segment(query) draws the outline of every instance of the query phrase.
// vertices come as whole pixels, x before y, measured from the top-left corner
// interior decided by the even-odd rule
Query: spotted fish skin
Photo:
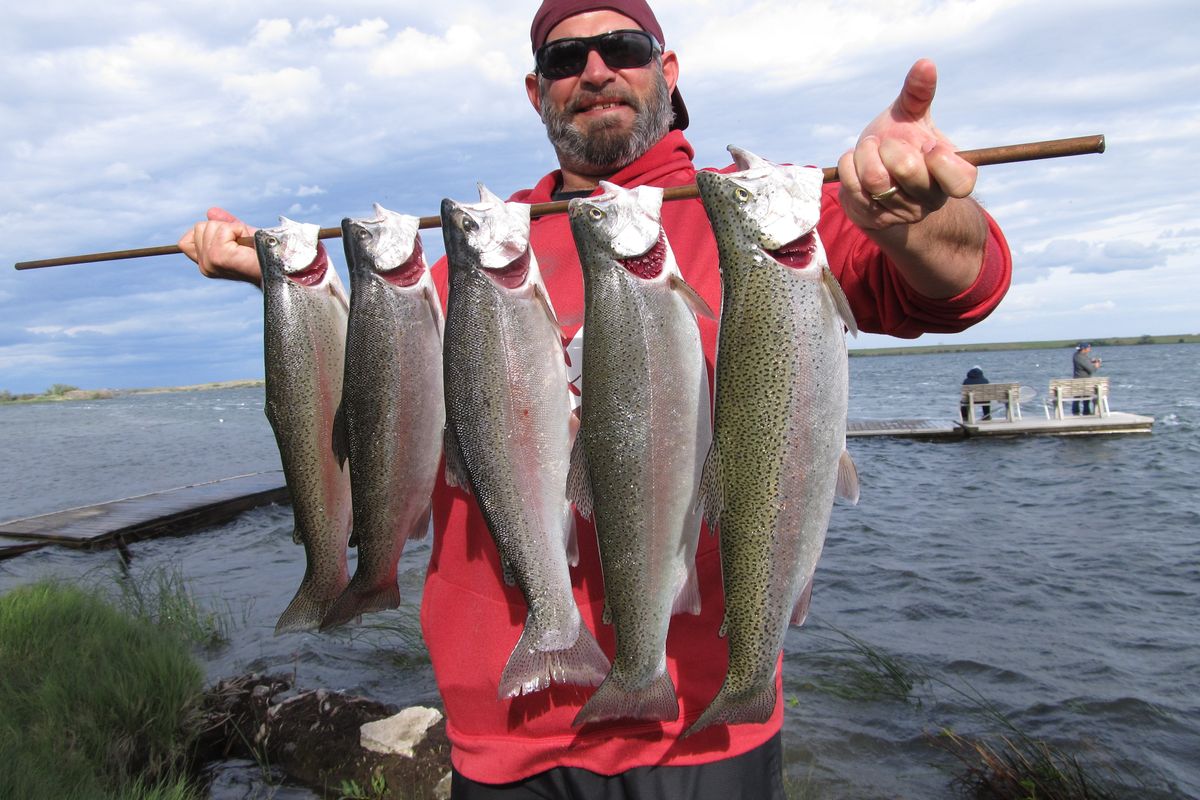
[[[629,190],[603,182],[604,195],[570,201],[570,222],[583,270],[585,297],[581,426],[573,452],[569,492],[581,514],[594,517],[604,577],[606,619],[615,626],[616,651],[611,672],[575,718],[574,725],[612,719],[675,720],[680,709],[666,664],[666,641],[672,610],[699,614],[700,598],[694,563],[701,521],[696,499],[701,467],[711,440],[710,402],[706,364],[695,319],[696,309],[713,317],[704,302],[685,284],[661,226],[662,189],[646,187]]]
[[[517,584],[529,607],[524,628],[499,678],[498,695],[502,699],[535,692],[557,683],[597,686],[610,664],[580,615],[572,590],[568,560],[578,561],[572,513],[566,494],[572,411],[560,330],[529,244],[529,206],[501,200],[481,186],[478,205],[443,201],[441,213],[449,270],[449,288],[444,347],[447,481],[472,492],[498,550],[506,581]]]
[[[343,238],[349,268],[351,292],[340,421],[344,424],[344,439],[334,439],[340,456],[348,456],[353,500],[353,536],[358,553],[356,570],[348,586],[322,619],[322,630],[343,624],[362,614],[399,606],[397,565],[406,541],[427,535],[431,499],[442,452],[444,413],[441,342],[444,322],[438,295],[423,255],[417,218],[394,213],[376,204],[374,217],[342,220]]]
[[[697,182],[718,243],[723,288],[714,405],[714,441],[705,464],[701,492],[709,527],[719,529],[726,612],[722,632],[728,640],[729,667],[721,690],[686,735],[718,723],[765,723],[776,704],[776,669],[788,623],[801,624],[807,612],[813,574],[822,548],[836,492],[857,501],[857,476],[845,448],[848,377],[844,327],[857,331],[848,303],[831,272],[817,232],[822,180],[820,169],[778,166],[731,146],[739,171],[728,175],[700,172]]]
[[[316,629],[327,610],[349,582],[346,549],[350,529],[351,501],[349,474],[335,457],[331,447],[336,409],[341,396],[348,304],[342,285],[317,237],[319,226],[296,223],[281,217],[281,226],[255,232],[255,245],[263,276],[266,413],[276,437],[295,519],[294,540],[305,547],[306,571],[298,591],[276,624],[275,633]]]

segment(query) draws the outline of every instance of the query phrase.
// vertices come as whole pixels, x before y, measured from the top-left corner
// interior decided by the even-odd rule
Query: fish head
[[[263,274],[264,284],[275,283],[286,280],[305,286],[314,287],[327,283],[334,275],[326,250],[318,239],[320,228],[316,224],[296,222],[281,216],[279,227],[259,229],[255,234],[255,244]]]
[[[394,212],[374,203],[375,217],[343,220],[342,227],[351,277],[377,277],[401,288],[415,285],[428,270],[419,233],[419,218]]]
[[[458,270],[475,270],[481,272],[501,286],[511,289],[522,287],[530,273],[531,252],[529,240],[530,228],[530,205],[505,202],[480,184],[480,202],[473,204],[459,203],[449,199],[443,200],[441,209],[443,234],[451,272]]]
[[[715,228],[718,220],[735,220],[739,230],[775,261],[795,269],[804,269],[819,262],[822,249],[815,229],[820,215],[823,172],[817,168],[775,164],[742,149],[729,146],[738,170],[730,173],[700,172],[696,181]]]
[[[662,188],[644,186],[628,189],[601,180],[604,192],[597,196],[570,200],[568,211],[571,226],[584,271],[615,264],[639,278],[654,279],[662,273],[667,256],[667,247],[661,224]]]

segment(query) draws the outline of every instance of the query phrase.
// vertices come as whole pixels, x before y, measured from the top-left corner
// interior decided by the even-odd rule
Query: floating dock
[[[920,419],[898,419],[886,420],[864,419],[852,419],[847,422],[847,438],[862,437],[885,437],[927,439],[962,439],[966,435],[961,424],[948,420]]]
[[[53,544],[85,549],[112,547],[124,548],[131,541],[167,535],[178,535],[224,523],[242,512],[266,504],[291,502],[281,470],[251,474],[0,523],[0,561]],[[938,441],[963,440],[969,438],[1044,435],[1067,436],[1151,433],[1154,418],[1112,411],[1106,415],[1070,416],[1060,419],[997,419],[972,423],[934,419],[848,420],[847,437],[888,437]]]
[[[54,544],[86,549],[124,546],[130,542],[148,538],[186,533],[226,522],[242,512],[266,504],[288,502],[290,498],[281,470],[250,474],[45,514],[0,523],[0,560]]]
[[[948,420],[914,419],[884,420],[849,420],[847,424],[847,438],[885,436],[926,440],[958,440],[977,437],[1003,437],[1043,435],[1066,436],[1151,433],[1154,417],[1118,412],[1110,412],[1104,415],[1067,416],[1062,419],[1018,418],[1010,421],[1001,416],[990,420],[971,423]]]
[[[962,428],[966,437],[1052,435],[1061,436],[1102,435],[1151,433],[1154,421],[1154,417],[1118,412],[1109,412],[1104,415],[1066,416],[1061,419],[1053,418],[1035,418],[1008,420],[1003,418],[973,423],[954,423]]]

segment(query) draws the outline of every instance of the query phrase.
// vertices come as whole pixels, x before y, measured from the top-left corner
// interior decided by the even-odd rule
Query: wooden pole
[[[962,151],[957,154],[973,165],[983,166],[1079,155],[1104,153],[1106,144],[1103,134]],[[82,264],[176,254],[183,253],[176,244],[146,248],[116,251],[21,262],[14,265],[18,271],[75,264]],[[566,212],[568,201],[556,201],[531,205],[530,214],[534,217]],[[700,195],[695,184],[664,189],[664,200],[668,201],[695,198]],[[420,217],[419,228],[428,229],[440,227],[441,221],[439,216]],[[341,237],[341,227],[321,228],[318,237],[322,239]],[[837,167],[823,168],[825,183],[838,181]],[[245,237],[240,243],[253,246],[253,240]]]

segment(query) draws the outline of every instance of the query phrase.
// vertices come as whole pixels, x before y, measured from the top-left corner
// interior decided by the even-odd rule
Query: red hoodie
[[[696,563],[702,594],[702,614],[673,616],[667,641],[667,665],[680,701],[680,717],[670,724],[622,721],[572,728],[571,722],[592,689],[560,685],[511,700],[497,699],[498,680],[523,627],[527,606],[518,588],[504,585],[497,550],[472,498],[440,481],[433,498],[435,537],[421,608],[422,627],[445,708],[454,768],[467,777],[482,783],[511,783],[557,766],[582,767],[601,774],[616,774],[637,766],[698,764],[739,755],[764,743],[782,727],[782,701],[766,724],[715,725],[681,742],[677,737],[702,713],[722,685],[727,665],[726,644],[718,635],[724,606],[717,539],[702,530]],[[1011,262],[1005,241],[992,219],[983,267],[975,285],[955,298],[931,301],[911,289],[873,243],[844,216],[837,201],[837,185],[825,185],[819,229],[834,274],[838,277],[862,330],[912,338],[924,332],[957,332],[979,321],[995,308],[1010,284]],[[583,320],[583,277],[566,215],[558,214],[532,220],[531,243],[567,342],[576,334]],[[716,311],[721,306],[717,246],[701,201],[695,199],[663,203],[663,225],[685,279]],[[609,179],[622,186],[673,186],[695,183],[694,151],[680,131],[672,131],[645,155]],[[615,645],[612,626],[602,624],[603,592],[598,550],[592,523],[577,517],[581,564],[572,570],[574,593],[584,621],[611,659]],[[510,200],[529,203],[549,201],[562,176],[556,171]],[[711,375],[717,335],[716,321],[698,320]],[[443,258],[433,269],[442,297],[446,298],[446,266]]]

